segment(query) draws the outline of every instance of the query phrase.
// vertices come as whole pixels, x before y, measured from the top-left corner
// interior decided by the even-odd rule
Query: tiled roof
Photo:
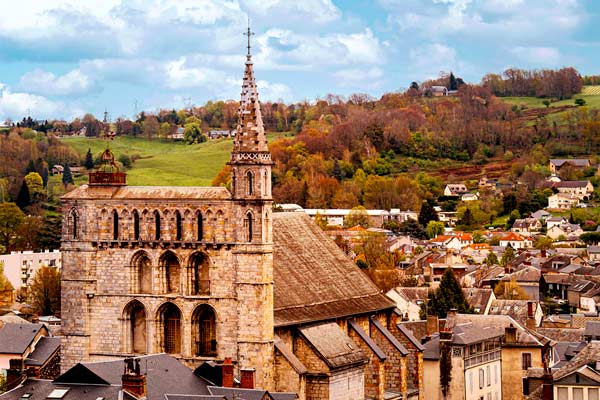
[[[179,200],[200,200],[204,199],[217,200],[226,200],[232,198],[228,189],[224,187],[194,187],[164,186],[124,186],[116,188],[110,187],[96,187],[92,188],[87,185],[82,185],[62,197],[65,199],[125,199],[129,200],[136,199],[151,199],[162,200],[166,199]]]
[[[44,336],[46,337],[41,337],[37,344],[36,343],[35,349],[27,358],[25,362],[26,366],[42,366],[60,349],[61,341],[60,337],[48,337]]]
[[[41,329],[46,329],[44,325],[39,323],[32,324],[30,323],[5,323],[2,327],[0,323],[0,354],[23,354],[27,348],[31,345],[34,339]]]
[[[373,283],[305,213],[273,213],[274,250],[273,254],[274,274],[274,314],[276,327],[301,323],[318,321],[394,308],[395,304],[380,291]]]
[[[367,359],[362,351],[342,330],[336,322],[329,322],[306,326],[298,327],[300,333],[312,346],[327,365],[331,368],[340,368],[365,362]]]

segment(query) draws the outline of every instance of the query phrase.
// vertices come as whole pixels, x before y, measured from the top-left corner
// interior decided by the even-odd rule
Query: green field
[[[600,108],[600,86],[585,86],[581,94],[575,96],[571,99],[554,102],[550,104],[550,107],[556,107],[568,105],[575,105],[575,99],[582,98],[586,101],[586,106],[594,108]],[[524,106],[528,108],[540,108],[547,107],[542,103],[545,99],[533,97],[502,97],[501,99],[506,102],[511,104],[515,104],[520,106]]]
[[[201,144],[189,145],[179,142],[164,142],[133,137],[118,137],[108,143],[116,159],[122,154],[140,157],[127,172],[127,181],[128,185],[191,186],[209,186],[214,178],[228,160],[233,146],[232,139],[215,139]],[[95,156],[106,148],[106,141],[102,139],[76,137],[78,138],[65,138],[61,140],[72,147],[83,157],[90,147]],[[268,134],[268,140],[272,140],[284,134]],[[83,177],[76,180],[76,183],[83,183],[87,180]]]

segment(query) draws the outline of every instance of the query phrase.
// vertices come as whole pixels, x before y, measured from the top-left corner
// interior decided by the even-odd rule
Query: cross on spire
[[[252,35],[256,34],[255,33],[251,31],[250,24],[250,19],[248,16],[248,25],[247,32],[244,33],[245,36],[247,36],[247,57],[250,57],[251,55],[250,49],[251,49],[250,39]]]

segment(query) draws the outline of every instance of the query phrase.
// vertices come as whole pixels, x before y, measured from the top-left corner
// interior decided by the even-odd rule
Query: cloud
[[[280,83],[275,83],[269,82],[265,80],[258,80],[257,85],[261,101],[271,101],[273,102],[281,100],[286,101],[292,101],[293,97],[291,89],[287,85]],[[240,86],[241,88],[241,81]]]
[[[30,113],[35,118],[51,118],[60,115],[65,117],[74,115],[73,111],[61,102],[53,101],[43,96],[39,96],[34,94],[22,92],[13,92],[4,84],[0,83],[0,120],[3,121],[9,118],[15,120],[19,120]]]
[[[295,18],[306,21],[307,18],[318,23],[324,23],[331,22],[340,18],[342,12],[329,0],[306,0],[300,1],[278,0],[241,0],[242,5],[249,10],[251,15],[269,16],[272,20],[276,20],[276,17],[284,15],[288,17]]]
[[[333,75],[336,79],[338,85],[342,87],[363,90],[370,90],[379,89],[383,84],[384,71],[378,67],[373,67],[365,69],[354,68],[341,70],[334,73]]]
[[[465,71],[468,67],[465,62],[460,61],[454,48],[445,45],[440,43],[431,43],[409,51],[410,64],[414,74],[423,79],[429,79],[438,77],[441,71],[449,72],[452,71]]]
[[[19,88],[28,92],[45,95],[65,96],[74,95],[80,95],[88,93],[95,88],[94,82],[86,75],[82,73],[79,69],[75,69],[63,75],[58,76],[51,72],[44,71],[40,69],[36,69],[23,75],[20,79]]]
[[[560,51],[553,47],[529,47],[517,46],[511,50],[511,53],[515,55],[519,59],[533,65],[546,66],[557,66],[560,62],[562,57]]]

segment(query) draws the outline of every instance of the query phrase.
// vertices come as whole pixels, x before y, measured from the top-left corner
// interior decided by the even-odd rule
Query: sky
[[[469,82],[480,82],[482,76],[490,72],[500,73],[508,67],[532,69],[573,66],[583,74],[600,74],[600,1],[590,0],[193,0],[0,0],[0,122],[9,118],[16,120],[28,115],[35,119],[72,119],[90,112],[100,118],[106,109],[112,121],[120,116],[132,118],[136,112],[201,105],[210,100],[238,99],[245,60],[247,18],[251,19],[253,60],[261,100],[293,102],[322,98],[330,93],[347,96],[353,93],[365,93],[378,97],[387,92],[403,90],[413,82],[437,77],[441,71],[451,72]]]

